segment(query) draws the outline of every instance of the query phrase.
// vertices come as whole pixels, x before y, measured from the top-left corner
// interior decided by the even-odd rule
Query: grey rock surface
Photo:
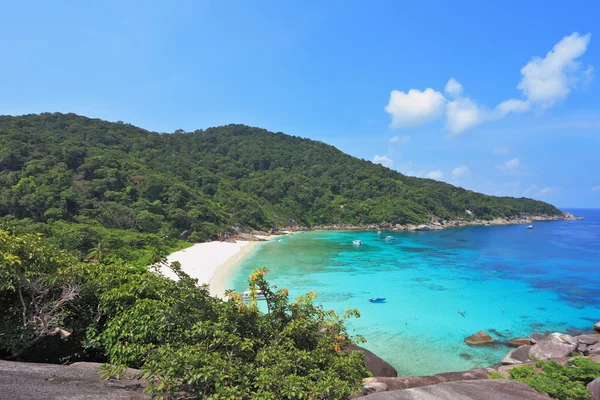
[[[367,369],[376,377],[397,377],[398,375],[396,370],[388,363],[373,353],[368,350],[356,345],[350,344],[352,345],[347,346],[346,351],[352,351],[359,350],[364,352],[365,360]]]
[[[557,333],[553,333],[540,340],[530,349],[529,354],[530,358],[536,358],[542,360],[553,358],[560,358],[569,356],[578,348],[578,341],[573,336]]]
[[[489,369],[480,368],[467,371],[442,373],[430,376],[413,376],[391,377],[379,377],[365,378],[362,383],[375,382],[385,383],[387,386],[389,391],[420,387],[448,382],[474,380],[487,380],[489,373]]]
[[[581,343],[588,345],[593,345],[599,342],[600,340],[600,334],[585,334],[581,335],[575,336],[575,340],[576,338],[580,344]]]
[[[588,384],[587,388],[590,392],[592,396],[589,400],[600,400],[600,378],[598,378]]]
[[[529,358],[529,352],[532,347],[531,345],[525,345],[519,347],[516,349],[510,351],[502,360],[502,364],[506,365],[513,364],[518,364],[527,362],[531,361]]]
[[[146,384],[143,380],[134,379],[112,380],[107,381],[101,379],[97,371],[101,364],[89,363],[83,363],[86,365],[72,366],[0,361],[0,398],[10,400],[37,400],[41,399],[64,400],[140,400],[149,398],[142,392]],[[135,375],[134,370],[127,371]]]
[[[516,381],[498,380],[480,380],[478,381],[461,381],[445,383],[423,387],[401,390],[376,393],[363,397],[366,400],[454,400],[458,399],[463,400],[549,400],[547,396],[536,392],[524,384]]]

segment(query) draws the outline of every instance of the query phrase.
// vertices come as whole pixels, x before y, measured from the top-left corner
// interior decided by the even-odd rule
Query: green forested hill
[[[480,218],[529,214],[560,214],[559,209],[536,200],[486,196],[433,180],[408,177],[379,165],[352,157],[324,143],[241,125],[230,125],[192,132],[154,133],[121,122],[115,123],[70,114],[46,113],[38,115],[0,117],[0,220],[27,229],[45,232],[63,247],[85,251],[106,235],[116,249],[122,245],[142,246],[153,240],[174,238],[184,230],[193,230],[192,240],[202,240],[215,236],[235,223],[258,229],[286,226],[293,220],[302,225],[341,223],[359,224],[387,222],[398,223],[418,223],[428,221],[432,215],[445,219],[463,218],[465,209],[471,210]]]

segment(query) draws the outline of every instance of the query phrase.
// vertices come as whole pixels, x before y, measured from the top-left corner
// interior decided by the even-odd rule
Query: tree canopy
[[[465,217],[465,210],[470,210],[480,219],[529,215],[557,215],[561,212],[550,204],[530,199],[487,196],[437,181],[410,177],[382,166],[350,156],[325,143],[241,125],[229,125],[190,132],[177,131],[170,134],[153,133],[122,122],[113,123],[71,114],[45,113],[40,115],[0,116],[0,221],[47,234],[61,247],[80,252],[81,257],[88,256],[101,241],[104,247],[104,256],[125,247],[156,246],[187,231],[194,242],[216,237],[236,224],[249,228],[262,229],[288,226],[292,223],[308,226],[342,223],[355,225],[386,222],[405,224],[428,222],[432,216],[447,220]]]

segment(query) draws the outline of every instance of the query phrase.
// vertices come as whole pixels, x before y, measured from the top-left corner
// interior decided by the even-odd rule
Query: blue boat
[[[371,298],[367,301],[374,303],[376,303],[385,302],[386,298],[382,297],[377,297],[375,298]]]

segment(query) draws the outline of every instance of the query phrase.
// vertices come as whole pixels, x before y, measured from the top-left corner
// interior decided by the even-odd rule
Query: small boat
[[[525,228],[527,229],[532,229],[535,227],[532,225],[530,225]]]
[[[386,298],[384,297],[377,297],[375,298],[369,298],[368,302],[377,303],[385,302]]]
[[[387,241],[393,240],[393,236],[386,236],[385,239]]]
[[[378,231],[377,234],[380,235],[383,233],[380,231]]]
[[[359,240],[353,240],[353,245],[358,246],[362,246],[363,244],[363,242]]]
[[[256,294],[256,299],[259,300],[266,300],[266,298],[264,294],[261,290],[258,290]],[[242,299],[245,300],[250,300],[251,298],[251,291],[246,291],[242,293]]]

